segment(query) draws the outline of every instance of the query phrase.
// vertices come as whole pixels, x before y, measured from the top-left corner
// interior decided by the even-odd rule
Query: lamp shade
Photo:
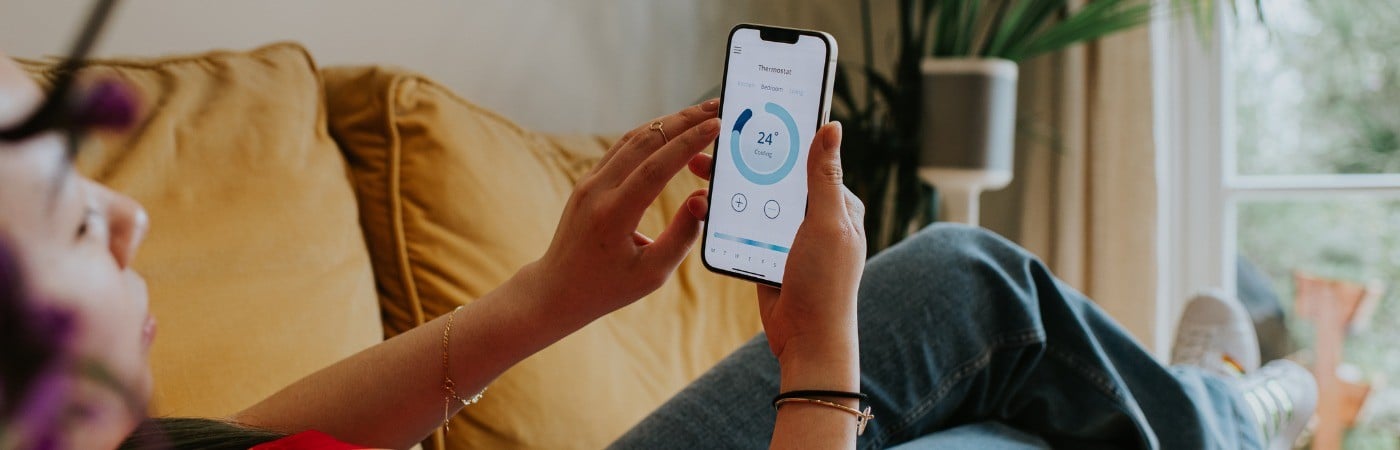
[[[923,85],[922,90],[921,166],[963,169],[1007,170],[1012,168],[1018,68],[1014,62],[998,59],[947,59],[929,58],[922,62]]]
[[[1014,158],[1014,129],[1015,125],[1018,66],[1011,61],[998,59],[954,59],[928,58],[921,63],[922,83],[919,174],[921,178],[937,187],[948,199],[944,204],[946,220],[977,224],[978,196],[983,190],[1004,188],[1011,181]]]

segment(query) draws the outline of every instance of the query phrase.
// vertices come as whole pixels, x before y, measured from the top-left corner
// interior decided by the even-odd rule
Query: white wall
[[[549,131],[618,132],[694,101],[719,83],[727,28],[740,21],[823,28],[847,43],[842,53],[851,57],[858,48],[858,2],[839,0],[472,0],[128,0],[120,3],[98,49],[99,56],[140,55],[193,52],[217,48],[246,49],[277,40],[296,40],[306,45],[321,65],[374,63],[396,65],[420,71],[450,86],[466,98],[496,110],[532,128]],[[13,56],[32,57],[64,53],[92,2],[88,0],[0,0],[0,49]]]

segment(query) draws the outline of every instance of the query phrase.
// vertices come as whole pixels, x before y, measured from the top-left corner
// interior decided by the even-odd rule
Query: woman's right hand
[[[853,362],[858,341],[856,333],[856,295],[865,260],[866,243],[863,225],[864,207],[860,200],[844,186],[840,156],[841,128],[840,123],[830,123],[818,130],[809,152],[807,171],[809,193],[807,213],[798,231],[787,262],[782,290],[762,285],[758,286],[761,319],[772,351],[787,368],[823,359],[830,363]],[[701,178],[710,179],[713,157],[700,153],[689,162],[689,169]],[[696,213],[703,218],[705,210]]]
[[[760,313],[771,349],[783,367],[785,384],[800,384],[783,389],[853,389],[857,386],[832,386],[856,382],[852,380],[797,379],[798,371],[809,372],[830,372],[845,368],[853,369],[858,377],[858,341],[856,325],[856,297],[866,257],[866,240],[863,226],[864,204],[844,186],[840,157],[841,127],[839,123],[831,123],[822,127],[814,138],[809,154],[807,170],[809,196],[806,216],[796,235],[786,266],[781,290],[767,286],[758,286]]]
[[[760,313],[771,349],[777,357],[781,371],[779,391],[815,390],[860,391],[859,342],[857,331],[857,293],[864,266],[866,249],[863,225],[864,205],[844,186],[840,158],[841,127],[838,122],[821,127],[813,141],[808,159],[808,211],[796,235],[787,262],[781,291],[764,285],[758,288]],[[778,411],[770,449],[854,448],[857,434],[856,420],[844,412],[820,406],[784,407]],[[830,398],[835,402],[854,408],[861,407],[855,399]]]

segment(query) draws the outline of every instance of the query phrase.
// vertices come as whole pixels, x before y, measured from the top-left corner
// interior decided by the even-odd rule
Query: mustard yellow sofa
[[[284,42],[245,52],[215,52],[191,56],[94,61],[83,76],[117,78],[129,84],[143,101],[139,120],[129,132],[90,138],[76,162],[81,171],[145,204],[153,229],[135,264],[149,281],[153,311],[162,327],[151,357],[156,382],[155,415],[223,417],[248,406],[302,376],[481,296],[545,250],[573,183],[605,152],[611,139],[593,136],[553,136],[530,132],[414,73],[386,67],[319,67],[301,46]],[[760,329],[750,285],[707,273],[693,254],[661,290],[593,324],[513,368],[492,384],[485,400],[455,417],[451,432],[424,442],[430,448],[600,449]],[[704,184],[686,173],[671,184],[641,222],[641,230],[655,236],[688,193]],[[42,84],[53,79],[53,61],[20,61]]]

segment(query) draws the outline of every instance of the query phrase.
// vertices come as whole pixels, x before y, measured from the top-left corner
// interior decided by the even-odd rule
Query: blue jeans
[[[996,235],[968,227],[941,224],[930,227],[868,261],[859,293],[862,385],[876,418],[857,442],[859,448],[1015,449],[1020,448],[1131,449],[1261,449],[1261,439],[1241,399],[1225,380],[1190,367],[1163,367],[1088,299],[1059,281],[1035,257]],[[769,403],[779,387],[779,368],[762,334],[735,351],[614,443],[616,449],[705,448],[766,448],[777,415]]]

